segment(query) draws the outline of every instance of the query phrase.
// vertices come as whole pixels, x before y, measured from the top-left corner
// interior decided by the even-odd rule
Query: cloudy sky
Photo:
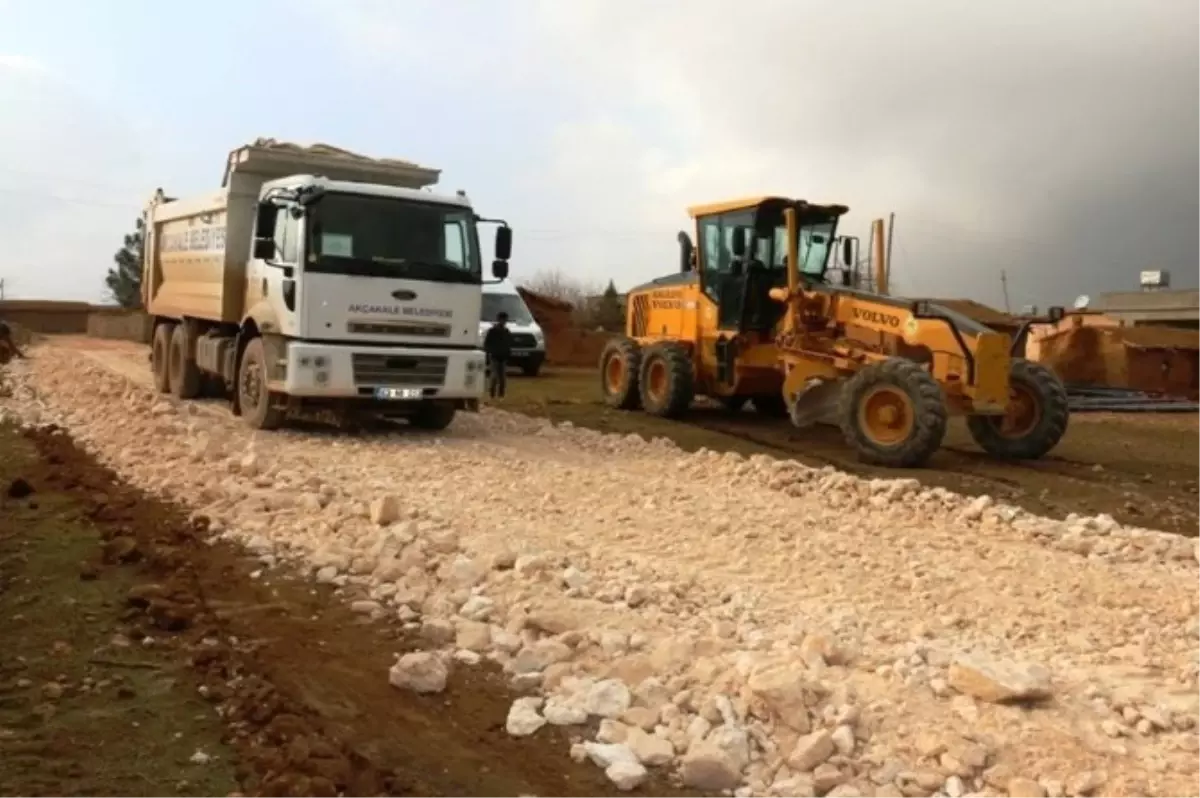
[[[673,269],[687,204],[772,192],[848,204],[850,231],[866,236],[871,218],[895,211],[894,285],[910,295],[963,296],[1002,306],[1000,274],[1007,271],[1011,304],[1071,302],[1078,294],[1135,288],[1139,269],[1169,268],[1176,285],[1196,286],[1198,265],[1198,4],[1184,0],[1072,0],[966,3],[959,0],[367,0],[213,0],[202,5],[143,0],[0,0],[0,271],[8,296],[100,299],[110,258],[155,186],[180,196],[217,187],[226,151],[259,136],[328,143],[370,154],[406,158],[442,169],[446,189],[466,189],[484,215],[505,215],[517,230],[512,276],[520,281],[548,268],[623,288]]]

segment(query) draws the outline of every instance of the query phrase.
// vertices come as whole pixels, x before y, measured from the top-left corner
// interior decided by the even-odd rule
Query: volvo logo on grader
[[[873,310],[854,307],[852,312],[855,319],[893,328],[899,328],[902,322],[900,317],[896,315],[888,314]]]
[[[684,292],[676,290],[668,290],[664,291],[655,291],[651,293],[651,306],[655,309],[681,309],[683,305],[682,297]]]

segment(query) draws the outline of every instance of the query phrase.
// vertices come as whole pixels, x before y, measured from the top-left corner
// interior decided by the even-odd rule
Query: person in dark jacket
[[[485,335],[483,347],[488,361],[488,388],[490,398],[504,398],[506,391],[506,377],[507,363],[511,355],[512,343],[511,332],[507,326],[508,314],[502,311],[498,313],[495,322]]]

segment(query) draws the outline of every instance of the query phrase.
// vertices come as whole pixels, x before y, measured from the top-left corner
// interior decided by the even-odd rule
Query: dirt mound
[[[1196,332],[1164,328],[1090,326],[1081,325],[1048,335],[1039,340],[1038,359],[1057,373],[1065,382],[1083,385],[1131,389],[1152,393],[1195,398],[1200,394],[1200,347]]]
[[[523,288],[518,288],[521,295],[546,337],[547,362],[554,365],[588,367],[597,367],[600,354],[612,333],[581,328],[575,323],[573,307],[570,303],[541,295]]]

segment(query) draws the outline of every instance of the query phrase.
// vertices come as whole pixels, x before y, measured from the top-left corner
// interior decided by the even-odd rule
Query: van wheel
[[[237,395],[242,416],[252,428],[266,430],[276,429],[284,422],[284,411],[272,405],[272,398],[268,389],[268,375],[262,338],[253,338],[246,345],[239,362],[237,385]]]

